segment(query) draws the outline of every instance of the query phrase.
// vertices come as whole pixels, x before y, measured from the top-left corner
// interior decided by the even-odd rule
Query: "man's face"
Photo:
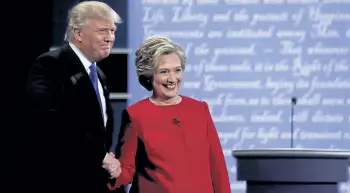
[[[104,19],[92,19],[88,21],[87,25],[80,29],[76,29],[74,32],[75,39],[79,42],[78,46],[85,56],[92,62],[96,62],[101,60],[105,58],[110,54],[115,38],[115,33],[116,27],[114,23],[108,20]]]

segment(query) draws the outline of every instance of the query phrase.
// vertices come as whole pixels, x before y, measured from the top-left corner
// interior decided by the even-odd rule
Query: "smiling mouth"
[[[171,90],[176,88],[176,84],[163,84],[164,87],[168,89],[172,89]]]

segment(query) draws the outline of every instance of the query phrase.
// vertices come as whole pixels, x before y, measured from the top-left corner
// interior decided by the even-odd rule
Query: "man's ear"
[[[81,29],[75,28],[73,30],[74,39],[80,42],[82,41],[82,34]]]

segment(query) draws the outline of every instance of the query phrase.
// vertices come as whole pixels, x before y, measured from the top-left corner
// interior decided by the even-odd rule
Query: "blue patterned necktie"
[[[102,117],[103,119],[104,115],[103,117],[103,112],[101,100],[100,95],[98,88],[98,77],[97,73],[96,64],[94,63],[92,64],[91,64],[89,68],[90,70],[90,75],[89,75],[95,91],[96,95],[97,98],[100,106]]]

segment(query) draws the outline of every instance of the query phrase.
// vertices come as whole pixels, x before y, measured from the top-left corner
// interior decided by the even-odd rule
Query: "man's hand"
[[[106,153],[106,154],[103,161],[103,165],[108,165],[119,164],[119,161],[115,158],[115,156],[111,151],[110,153]],[[121,165],[117,165],[119,166]]]
[[[112,178],[116,178],[120,175],[121,171],[120,164],[119,160],[116,159],[114,154],[110,152],[111,153],[107,153],[103,161],[103,163],[102,167],[108,171],[110,173],[111,177]]]

